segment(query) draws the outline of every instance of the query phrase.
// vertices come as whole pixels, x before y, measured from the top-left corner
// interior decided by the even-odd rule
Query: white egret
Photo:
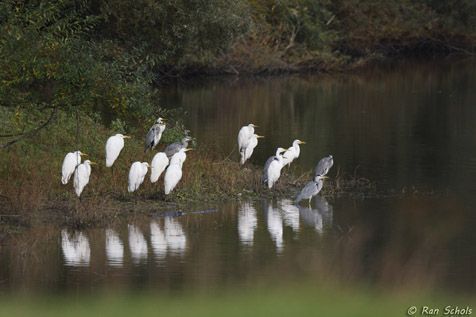
[[[169,159],[174,155],[180,151],[182,149],[184,149],[188,147],[188,143],[192,140],[192,138],[188,136],[184,136],[186,137],[182,138],[181,142],[176,142],[168,145],[164,150],[165,153]]]
[[[243,165],[252,155],[255,147],[257,146],[258,142],[258,138],[264,138],[264,136],[256,135],[258,134],[253,134],[250,138],[248,144],[245,149],[244,151],[240,152],[241,159],[240,160],[240,164]]]
[[[281,153],[287,151],[283,148],[279,147],[276,151],[276,154],[268,159],[265,164],[263,177],[263,181],[268,187],[270,190],[274,185],[274,184],[279,178],[281,174],[281,170],[284,166],[283,162],[283,158]]]
[[[329,177],[325,176],[321,176],[319,175],[314,177],[314,179],[306,184],[297,197],[295,202],[298,204],[301,200],[306,199],[308,200],[308,205],[311,206],[311,199],[318,194],[321,190],[323,186],[323,180]]]
[[[86,154],[81,152],[82,151],[74,151],[76,152],[71,152],[67,153],[63,161],[62,168],[62,178],[61,180],[64,185],[68,183],[70,178],[73,174],[74,173],[76,168],[81,162],[81,156],[86,156]]]
[[[169,164],[169,160],[167,156],[164,152],[158,152],[153,158],[151,164],[151,170],[150,179],[151,183],[156,183],[163,172]]]
[[[160,260],[166,258],[167,252],[167,243],[166,238],[164,232],[160,227],[158,222],[153,220],[150,224],[150,230],[151,238],[150,238],[152,249],[156,258]]]
[[[292,145],[283,155],[283,159],[285,167],[287,165],[289,166],[293,161],[299,157],[300,153],[300,144],[305,144],[305,142],[298,139],[294,140]]]
[[[146,162],[141,162],[137,161],[132,164],[129,172],[128,181],[128,190],[129,192],[133,192],[137,190],[143,182],[148,170],[149,164]]]
[[[79,198],[81,194],[85,187],[89,182],[90,177],[91,173],[91,165],[95,165],[96,163],[89,161],[91,160],[87,160],[83,163],[78,165],[74,173],[74,179],[73,184],[77,195]]]
[[[183,163],[186,159],[186,152],[192,149],[188,149],[182,148],[178,153],[174,154],[170,160],[170,164],[165,173],[164,180],[164,189],[165,195],[170,194],[176,186],[182,177],[182,167]]]
[[[259,126],[255,125],[251,123],[247,125],[242,127],[239,131],[238,136],[238,148],[240,155],[244,155],[245,150],[248,145],[249,142],[254,133],[254,128]]]
[[[145,141],[145,151],[149,150],[150,149],[154,149],[160,141],[162,134],[166,127],[165,121],[166,120],[160,117],[159,117],[156,122],[149,130],[146,136]]]
[[[115,161],[118,157],[124,146],[124,139],[126,138],[130,138],[130,136],[128,136],[121,134],[116,134],[116,135],[109,137],[106,143],[105,149],[106,155],[106,167],[111,167],[114,163]]]

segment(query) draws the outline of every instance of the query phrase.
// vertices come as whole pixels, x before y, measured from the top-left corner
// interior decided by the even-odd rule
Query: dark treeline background
[[[3,119],[2,137],[6,138],[27,132],[28,125],[39,127],[39,122],[46,123],[58,109],[68,111],[74,109],[96,114],[111,113],[113,118],[143,119],[148,117],[159,109],[155,83],[170,77],[195,73],[250,73],[304,70],[311,69],[325,71],[344,69],[383,57],[398,55],[435,54],[454,52],[471,53],[475,44],[476,16],[476,2],[469,0],[394,0],[384,1],[362,0],[357,1],[335,0],[134,0],[49,0],[3,0],[0,4],[0,114]]]

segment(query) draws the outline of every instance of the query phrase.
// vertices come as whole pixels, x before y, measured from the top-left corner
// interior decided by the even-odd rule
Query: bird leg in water
[[[308,205],[310,209],[311,207],[311,202],[312,198],[313,197],[309,198]]]

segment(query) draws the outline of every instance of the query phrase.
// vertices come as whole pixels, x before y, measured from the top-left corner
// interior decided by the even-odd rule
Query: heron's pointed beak
[[[97,163],[95,162],[90,161],[90,165],[97,165]]]
[[[186,152],[194,150],[191,148],[186,148],[184,151]]]
[[[329,177],[327,176],[322,176],[319,178],[324,179],[329,179]]]
[[[260,127],[258,126],[253,124],[251,125],[255,128]]]
[[[124,135],[123,138],[127,138],[130,139],[131,137],[132,136]]]
[[[264,136],[258,135],[257,134],[257,138],[264,138]]]
[[[306,142],[305,141],[301,141],[298,143],[302,144],[306,144]]]
[[[84,153],[83,154],[81,151],[80,156],[88,156],[88,154]]]

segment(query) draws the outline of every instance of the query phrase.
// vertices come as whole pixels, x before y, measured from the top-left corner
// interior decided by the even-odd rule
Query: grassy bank
[[[267,288],[229,292],[221,292],[217,294],[202,294],[173,296],[156,294],[141,294],[107,295],[91,297],[83,296],[56,298],[31,298],[25,297],[2,299],[0,310],[1,316],[129,316],[133,315],[144,316],[316,316],[406,316],[408,309],[414,305],[418,308],[418,316],[424,306],[440,309],[440,313],[448,305],[462,309],[474,305],[474,298],[455,298],[447,296],[435,296],[430,293],[412,292],[403,294],[377,293],[363,289],[359,290],[347,290],[334,287],[328,288],[305,285],[286,287],[279,287],[272,289]]]
[[[310,171],[303,171],[295,169],[286,169],[276,188],[271,191],[261,185],[262,166],[248,164],[244,167],[239,166],[237,154],[225,157],[220,157],[197,144],[194,151],[189,152],[183,170],[183,178],[174,192],[167,198],[163,192],[163,175],[155,185],[150,183],[148,174],[144,183],[138,191],[133,193],[127,193],[127,181],[130,165],[135,161],[151,161],[155,152],[143,153],[143,136],[146,130],[129,128],[132,139],[127,139],[123,150],[112,168],[106,168],[104,148],[107,138],[116,132],[87,116],[80,116],[78,126],[76,117],[60,111],[51,125],[36,134],[34,139],[24,139],[5,150],[0,158],[0,195],[2,202],[0,209],[1,221],[16,224],[27,224],[37,221],[54,221],[75,226],[83,226],[100,225],[114,218],[123,216],[132,212],[147,213],[189,207],[194,204],[219,202],[228,200],[269,198],[274,197],[292,197],[310,177]],[[80,149],[89,155],[89,159],[99,164],[93,165],[90,181],[79,200],[75,195],[72,184],[62,185],[60,181],[62,163],[65,153]],[[372,186],[368,181],[339,176],[326,184],[324,195],[333,195],[345,192],[351,193],[372,190]],[[169,143],[180,139],[183,132],[179,124],[167,130],[157,151]]]

